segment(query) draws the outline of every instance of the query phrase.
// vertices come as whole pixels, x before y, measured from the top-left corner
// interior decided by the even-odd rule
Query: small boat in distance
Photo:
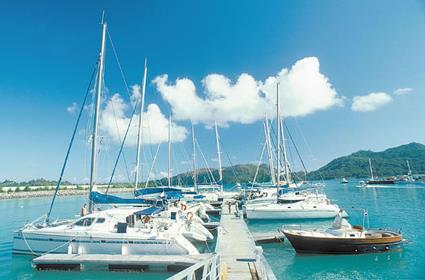
[[[348,182],[348,180],[344,177],[342,178],[340,183],[343,184],[347,184]]]
[[[352,226],[342,215],[342,211],[333,222],[331,227],[323,231],[317,230],[285,229],[282,230],[285,235],[293,246],[297,253],[320,254],[353,254],[383,252],[399,247],[403,241],[402,234],[392,231],[381,229],[365,229],[364,226]],[[367,210],[363,214],[367,216]]]

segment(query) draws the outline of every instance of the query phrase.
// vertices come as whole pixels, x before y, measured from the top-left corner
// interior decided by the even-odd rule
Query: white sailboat
[[[291,177],[289,173],[289,169],[286,158],[286,153],[285,148],[283,149],[285,182],[282,182],[281,178],[281,164],[280,160],[281,154],[281,138],[284,135],[281,123],[279,95],[279,82],[277,85],[277,104],[276,108],[277,118],[277,155],[276,153],[277,163],[276,195],[274,198],[272,193],[272,200],[264,198],[252,202],[248,201],[245,206],[244,210],[248,219],[304,219],[327,218],[333,218],[341,211],[337,204],[332,204],[326,195],[316,193],[316,195],[309,193],[290,193],[282,195],[283,199],[280,199],[279,190],[282,184],[286,184],[287,188],[291,182]],[[344,210],[343,216],[348,216]]]
[[[49,221],[51,209],[56,196],[56,192],[46,219],[33,221],[14,233],[13,253],[37,255],[47,253],[97,253],[120,254],[198,254],[198,250],[188,240],[185,235],[196,239],[196,230],[188,230],[185,223],[173,221],[172,219],[156,219],[151,217],[156,213],[151,213],[147,210],[156,208],[121,207],[98,211],[94,211],[94,201],[91,195],[89,202],[89,214],[77,219],[54,222]],[[96,166],[97,144],[97,134],[100,105],[100,97],[102,90],[106,31],[107,26],[102,15],[102,31],[101,48],[97,73],[97,84],[96,88],[94,122],[92,136],[92,144],[90,176],[90,195],[96,191]],[[58,190],[69,153],[76,130],[75,128],[56,190]],[[136,187],[138,180],[136,171]],[[140,149],[138,144],[138,159]]]

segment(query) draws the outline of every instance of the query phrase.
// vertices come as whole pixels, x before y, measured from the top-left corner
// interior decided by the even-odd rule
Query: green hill
[[[406,160],[409,160],[411,168],[413,174],[421,174],[425,173],[425,145],[418,143],[411,143],[409,144],[403,145],[385,150],[381,152],[365,151],[359,151],[347,156],[340,157],[331,161],[326,165],[315,171],[309,173],[308,178],[311,179],[318,179],[322,178],[327,179],[346,177],[365,178],[370,177],[368,158],[371,158],[374,174],[377,176],[390,176],[407,174],[407,169]]]
[[[425,173],[425,145],[418,143],[411,143],[403,145],[385,150],[381,152],[365,151],[359,151],[347,156],[336,158],[326,165],[315,171],[309,172],[307,176],[307,180],[331,179],[344,177],[359,178],[366,178],[370,177],[368,158],[370,158],[372,163],[375,176],[390,176],[407,174],[406,160],[409,160],[411,168],[413,174],[421,174]],[[254,177],[256,169],[256,165],[250,164],[241,164],[223,168],[223,179],[224,183],[234,183],[239,182],[244,183],[252,181]],[[192,173],[188,172],[177,175],[172,178],[172,184],[178,184],[176,183],[191,185],[193,184]],[[265,182],[270,181],[270,175],[268,165],[264,164],[260,166],[257,178],[257,182]],[[210,181],[207,169],[199,169],[197,179],[199,183],[207,183]],[[210,169],[215,179],[219,178],[217,169]],[[157,184],[167,185],[167,178],[156,181]],[[299,174],[301,178],[304,174]]]
[[[223,182],[227,183],[248,182],[253,180],[257,167],[256,165],[250,164],[239,164],[233,166],[223,167]],[[172,184],[193,185],[193,176],[192,172],[187,172],[172,177]],[[198,184],[207,184],[211,182],[211,176],[208,170],[206,168],[197,170],[197,180]],[[257,181],[260,182],[270,181],[270,174],[269,170],[268,165],[262,164],[259,169],[257,177]],[[168,183],[167,178],[163,178],[155,182],[156,185],[167,185]],[[217,181],[219,177],[217,169],[210,169],[213,176]]]

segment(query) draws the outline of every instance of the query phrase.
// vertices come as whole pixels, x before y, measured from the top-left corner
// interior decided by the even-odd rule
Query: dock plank
[[[226,279],[252,279],[251,271],[249,266],[249,262],[255,262],[256,254],[256,249],[255,242],[244,220],[240,217],[235,217],[234,210],[229,213],[227,211],[223,211],[220,222],[222,228],[222,232],[219,237],[217,242],[216,251],[220,256],[222,263],[226,268],[227,272],[226,275]]]

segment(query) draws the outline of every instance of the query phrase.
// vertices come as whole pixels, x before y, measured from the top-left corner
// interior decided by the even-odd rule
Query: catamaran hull
[[[22,230],[15,233],[14,239],[13,254],[19,254],[38,255],[46,253],[66,253],[103,254],[157,255],[166,254],[173,254],[177,255],[194,254],[198,253],[197,249],[185,238],[161,239],[145,239],[111,238],[94,239],[89,236],[81,237],[72,237],[64,235],[55,235],[31,233],[26,233],[22,234]]]
[[[318,209],[310,210],[303,210],[281,211],[283,210],[277,211],[271,211],[256,209],[246,209],[246,213],[247,219],[277,219],[281,220],[294,219],[328,219],[335,218],[339,211],[338,209],[334,210],[316,210]],[[347,216],[349,215],[344,214]]]

